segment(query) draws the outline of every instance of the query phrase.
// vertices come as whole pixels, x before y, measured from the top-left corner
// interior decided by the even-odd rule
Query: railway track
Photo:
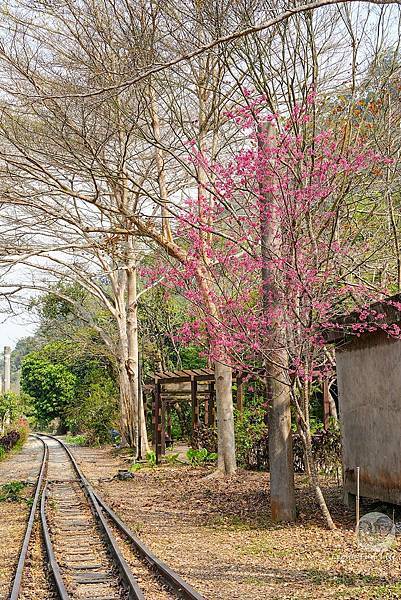
[[[54,584],[55,596],[63,600],[172,600],[176,599],[191,600],[206,600],[162,561],[156,557],[113,511],[92,487],[82,472],[71,451],[64,443],[53,436],[41,434],[36,436],[43,445],[42,462],[33,498],[32,506],[9,599],[16,600],[22,597],[27,557],[35,521],[39,512],[50,575]]]

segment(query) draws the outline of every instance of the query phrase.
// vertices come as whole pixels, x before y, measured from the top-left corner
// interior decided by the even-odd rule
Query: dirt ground
[[[327,530],[303,476],[296,477],[299,519],[296,524],[285,526],[273,524],[269,517],[268,474],[242,471],[228,480],[205,479],[212,469],[170,465],[139,470],[131,480],[123,481],[114,478],[119,468],[129,467],[129,461],[109,448],[73,448],[73,451],[89,479],[118,513],[157,555],[164,560],[209,600],[241,599],[246,600],[309,598],[345,598],[352,599],[401,598],[401,543],[397,540],[392,548],[381,553],[361,549],[356,544],[353,531],[354,515],[342,506],[340,489],[335,481],[326,480],[325,491],[338,529],[334,533]],[[5,599],[22,538],[27,510],[26,503],[0,503],[0,598]],[[36,473],[39,463],[39,449],[34,442],[28,442],[23,451],[0,464],[0,483],[18,479],[27,480]]]
[[[75,448],[75,452],[85,472],[104,497],[155,553],[177,571],[209,600],[241,599],[246,600],[310,598],[345,598],[352,599],[401,598],[401,543],[396,540],[393,548],[381,553],[359,548],[354,539],[354,515],[342,506],[341,491],[336,481],[326,481],[325,490],[338,529],[334,532],[328,532],[303,475],[296,478],[299,519],[295,525],[283,526],[272,523],[269,517],[268,474],[242,471],[227,481],[204,479],[211,469],[168,465],[136,472],[132,480],[122,481],[113,478],[119,468],[126,467],[129,463],[108,449]]]

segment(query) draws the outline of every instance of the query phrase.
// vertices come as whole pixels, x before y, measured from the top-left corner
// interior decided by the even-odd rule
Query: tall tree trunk
[[[127,367],[127,356],[120,357],[119,372],[119,388],[120,410],[120,424],[122,439],[123,442],[136,450],[137,446],[138,431],[137,428],[137,418],[135,419],[132,400],[131,385]]]
[[[216,351],[218,358],[214,363],[217,418],[218,452],[218,473],[230,476],[236,471],[235,440],[232,383],[232,369],[229,365],[229,361],[225,355],[225,350],[219,347]],[[202,55],[199,59],[199,68],[197,80],[198,112],[198,141],[200,153],[207,153],[208,108],[208,101],[210,94],[209,80],[214,74],[209,70],[210,64],[210,57]],[[211,298],[208,280],[208,271],[210,267],[210,262],[207,251],[208,246],[211,242],[211,233],[200,232],[202,260],[205,266],[204,273],[198,275],[198,281],[209,313],[218,323],[219,319],[218,310]],[[202,222],[210,226],[210,210],[213,205],[213,197],[207,190],[208,177],[204,167],[201,163],[197,169],[198,184],[197,189],[199,214]],[[197,34],[200,40],[204,35],[200,20]],[[209,339],[213,340],[215,337],[212,332]],[[205,210],[206,203],[209,210]]]
[[[266,387],[268,405],[269,449],[271,512],[273,521],[294,521],[296,517],[291,422],[291,396],[288,378],[288,356],[285,331],[285,324],[280,317],[280,273],[272,266],[272,259],[281,257],[281,231],[280,218],[274,206],[274,200],[267,191],[269,182],[260,176],[264,169],[267,146],[274,133],[274,128],[270,125],[260,129],[258,138],[260,159],[260,171],[259,175],[261,203],[260,219],[261,241],[263,310],[267,321],[270,321],[269,331],[266,337],[265,353]]]
[[[133,427],[135,438],[134,443],[134,447],[137,457],[142,448],[148,448],[147,435],[143,412],[143,403],[140,398],[139,365],[138,319],[137,308],[137,273],[136,254],[133,236],[129,236],[127,247],[127,331],[128,350],[127,369],[129,375],[131,394],[132,414],[134,422]],[[141,449],[139,448],[139,430],[141,433]]]
[[[232,475],[236,470],[235,443],[233,410],[232,389],[232,369],[221,362],[216,361],[214,366],[215,374],[216,403],[217,407],[218,454],[218,470],[226,475]]]
[[[220,348],[215,348],[219,359],[214,362],[217,419],[218,451],[218,473],[225,475],[232,475],[236,470],[236,464],[235,441],[233,404],[232,383],[232,368],[226,364],[224,349]],[[212,300],[207,281],[207,271],[204,272],[198,271],[196,277],[200,289],[209,313],[218,322],[218,311],[216,306]],[[212,331],[210,337],[213,341]]]
[[[129,269],[128,260],[125,265],[119,269],[117,279],[114,283],[114,289],[116,308],[119,339],[119,376],[121,432],[123,437],[123,441],[137,452],[138,438],[138,404],[133,401],[131,377],[132,377],[131,370],[134,367],[131,365],[130,346],[132,347],[132,338],[130,341],[130,327],[135,326],[135,319],[128,324],[128,310],[127,306],[130,300],[129,286],[133,287],[133,281],[128,282],[129,277],[128,273]]]
[[[139,396],[139,416],[140,424],[139,422],[140,440],[140,446],[138,449],[138,453],[140,458],[145,458],[148,451],[150,450],[146,426],[146,421],[144,409],[143,394],[141,389]]]
[[[293,464],[290,400],[290,389],[287,383],[282,381],[283,367],[287,358],[286,350],[282,352],[274,352],[274,361],[280,361],[276,364],[270,362],[267,366],[267,390],[269,406],[268,410],[270,483],[271,515],[273,521],[281,521],[290,522],[295,520],[296,516]]]

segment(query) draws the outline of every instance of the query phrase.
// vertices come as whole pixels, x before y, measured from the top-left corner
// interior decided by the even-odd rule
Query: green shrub
[[[165,457],[166,461],[170,464],[174,464],[182,462],[177,458],[179,457],[179,453],[174,453],[172,454],[167,454]]]
[[[75,436],[67,435],[65,439],[66,443],[70,445],[77,446],[83,446],[87,445],[87,439],[85,435],[77,435]]]
[[[37,421],[40,425],[45,426],[54,418],[63,418],[65,407],[73,401],[77,380],[74,374],[70,372],[66,366],[62,364],[54,364],[49,360],[40,352],[34,352],[24,357],[22,362],[21,381],[21,385],[24,392],[30,395],[33,399],[34,410]]]
[[[195,467],[197,466],[201,466],[208,463],[215,462],[217,459],[217,453],[212,452],[208,452],[207,448],[196,449],[190,447],[186,454],[186,456],[191,465]]]
[[[155,451],[148,451],[146,454],[146,459],[149,467],[153,467],[152,468],[156,466],[156,455]]]
[[[129,470],[132,472],[136,472],[146,467],[154,468],[157,465],[156,460],[156,453],[152,450],[153,451],[148,451],[146,454],[146,464],[139,462],[134,462],[131,466]]]
[[[5,501],[10,501],[18,502],[22,500],[21,493],[24,489],[26,487],[26,483],[21,481],[13,481],[2,485],[0,489],[0,502]]]
[[[27,419],[24,417],[20,417],[15,423],[14,425],[19,434],[19,439],[17,445],[18,448],[22,448],[22,447],[25,443],[29,435],[30,431],[29,423]]]
[[[0,461],[4,459],[6,456],[6,452],[4,448],[0,444]]]
[[[261,406],[252,406],[245,409],[241,416],[236,411],[235,418],[235,430],[236,452],[237,460],[240,467],[249,468],[253,461],[253,454],[255,450],[267,437],[267,426],[265,422],[265,409]]]
[[[117,419],[118,413],[117,407],[116,390],[114,383],[104,378],[100,383],[91,383],[86,386],[77,397],[73,404],[66,410],[66,421],[72,432],[84,432],[88,445],[97,445],[110,442],[110,431],[113,427]]]

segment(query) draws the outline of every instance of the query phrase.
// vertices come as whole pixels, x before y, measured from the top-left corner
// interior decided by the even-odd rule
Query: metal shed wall
[[[356,466],[360,467],[360,495],[401,505],[401,341],[388,337],[383,331],[357,337],[341,348],[337,348],[336,355],[343,449],[344,482],[345,500],[349,502],[356,491]]]

